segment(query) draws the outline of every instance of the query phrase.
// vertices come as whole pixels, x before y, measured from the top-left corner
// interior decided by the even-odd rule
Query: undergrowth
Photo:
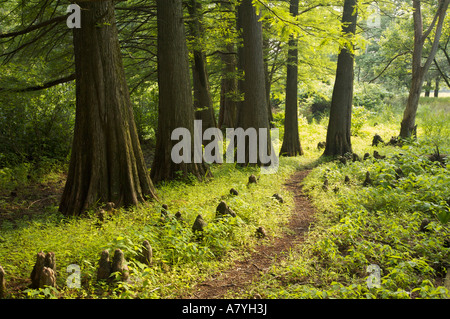
[[[234,260],[244,257],[260,239],[255,236],[256,228],[263,226],[271,238],[280,236],[289,217],[293,201],[283,187],[284,181],[299,167],[299,159],[282,159],[276,175],[262,175],[257,168],[235,168],[231,163],[213,167],[214,178],[209,181],[188,183],[171,182],[158,186],[157,191],[161,203],[149,202],[130,210],[120,210],[107,219],[100,223],[94,211],[88,217],[67,218],[59,214],[56,206],[50,207],[50,211],[35,218],[19,218],[13,221],[3,220],[1,224],[0,241],[0,264],[5,268],[9,298],[46,298],[51,297],[72,298],[173,298],[188,294],[192,285],[210,274],[226,267]],[[101,252],[107,248],[111,255],[117,247],[124,252],[130,271],[130,282],[116,285],[107,285],[96,282],[96,271]],[[38,251],[54,252],[57,260],[57,277],[58,291],[26,289]],[[67,268],[72,263],[81,267],[81,289],[66,288]],[[143,240],[148,240],[153,249],[153,265],[149,267],[139,262],[136,257]],[[192,224],[199,213],[208,222],[200,240],[192,233]],[[235,213],[236,217],[226,216],[222,218],[215,218],[216,207],[223,199]],[[256,174],[259,178],[257,184],[246,185],[250,174]],[[164,219],[161,214],[162,204],[168,205],[169,217]],[[286,199],[281,204],[271,196],[277,192]],[[184,221],[179,221],[173,217],[179,211]],[[230,195],[231,187],[239,192],[238,196]]]
[[[450,162],[448,157],[441,162],[430,160],[429,155],[434,154],[439,150],[439,154],[450,154],[449,131],[450,126],[448,108],[433,109],[424,105],[419,118],[419,138],[400,147],[388,146],[371,147],[371,138],[374,133],[381,133],[385,139],[389,136],[389,129],[380,130],[380,126],[364,126],[360,132],[367,132],[366,138],[356,139],[353,150],[361,156],[368,151],[371,155],[367,160],[342,162],[337,159],[316,167],[304,181],[304,188],[317,210],[316,219],[304,244],[297,246],[281,264],[273,266],[244,296],[249,297],[258,294],[265,298],[449,298],[449,292],[444,286],[444,279],[450,266],[450,174]],[[373,150],[386,157],[378,159],[373,157]],[[372,182],[363,186],[368,171]],[[386,128],[393,123],[381,124]],[[328,186],[324,187],[324,180],[328,180]]]
[[[419,123],[419,140],[400,147],[370,145],[375,132],[387,141],[399,131],[400,115],[395,106],[386,105],[375,112],[356,108],[352,138],[353,149],[359,156],[376,150],[386,158],[344,163],[337,161],[324,162],[316,144],[326,138],[327,117],[310,123],[303,117],[299,117],[299,132],[305,156],[294,158],[281,158],[278,174],[264,175],[254,168],[238,168],[230,164],[212,166],[214,178],[205,182],[170,182],[157,186],[160,203],[150,201],[130,210],[119,210],[101,223],[93,211],[88,217],[66,218],[58,213],[56,205],[45,207],[45,212],[34,216],[13,217],[9,212],[11,202],[0,198],[0,256],[0,264],[6,272],[8,298],[175,298],[189,296],[194,285],[212,274],[231,266],[233,262],[248,255],[260,240],[270,243],[270,239],[282,235],[293,208],[293,197],[282,185],[296,169],[316,167],[304,181],[304,188],[317,210],[316,218],[304,242],[288,253],[288,258],[280,261],[245,293],[238,297],[253,297],[256,293],[265,298],[443,298],[449,295],[442,282],[449,264],[450,231],[448,227],[450,190],[449,163],[432,162],[426,156],[439,150],[441,154],[450,154],[448,110],[444,106],[421,108]],[[1,189],[4,194],[37,183],[57,180],[65,169],[56,165],[39,171],[27,164],[0,170]],[[96,271],[101,252],[107,248],[111,255],[118,247],[124,252],[130,271],[130,281],[112,284],[96,281]],[[38,251],[55,252],[57,263],[57,289],[28,289],[30,275]],[[150,267],[140,263],[136,257],[143,240],[148,240],[153,248],[153,263]],[[81,288],[66,288],[67,266],[77,264],[81,271]],[[194,236],[191,226],[199,213],[208,223],[201,238]],[[238,216],[215,217],[216,207],[223,199]],[[255,229],[262,225],[269,235],[267,239],[257,239]],[[379,269],[379,281],[369,286],[367,280],[374,277],[370,269]],[[275,115],[274,122],[283,137],[282,117]],[[257,185],[246,185],[250,174],[259,175]],[[169,218],[161,216],[162,204],[168,205]],[[277,192],[285,199],[282,205],[271,196]],[[362,187],[367,171],[373,184]],[[240,195],[230,196],[230,188],[235,188]],[[178,221],[173,217],[179,211],[184,221]],[[426,219],[430,222],[421,229],[421,225]],[[327,178],[328,188],[322,187]],[[20,209],[31,206],[23,203]]]

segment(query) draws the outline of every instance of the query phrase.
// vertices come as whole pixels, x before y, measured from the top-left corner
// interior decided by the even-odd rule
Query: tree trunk
[[[194,49],[193,56],[194,54],[194,61],[192,67],[193,80],[194,94],[194,100],[195,118],[198,120],[202,120],[203,126],[203,131],[209,128],[215,128],[217,125],[214,112],[212,100],[210,93],[210,89],[208,77],[206,69],[206,57],[205,53]]]
[[[269,49],[270,51],[269,39],[263,37],[263,48],[264,60],[263,58],[264,64],[265,83],[266,93],[266,100],[269,124],[273,123],[273,117],[271,103],[271,76],[269,70]]]
[[[354,65],[354,55],[349,48],[343,47],[340,52],[338,58],[335,82],[332,97],[329,122],[328,126],[325,151],[323,155],[328,156],[333,156],[344,155],[345,153],[352,152],[351,139],[351,119],[353,95]],[[345,0],[342,21],[343,26],[341,31],[345,35],[354,35],[356,30],[357,12],[357,0]]]
[[[299,155],[303,155],[303,151],[300,142],[298,128],[298,103],[297,99],[298,85],[298,40],[291,36],[289,43],[287,67],[286,90],[285,120],[284,127],[284,136],[282,146],[279,155],[293,157]],[[299,0],[291,0],[290,7],[290,12],[294,17],[298,15],[298,6]]]
[[[404,112],[403,119],[401,125],[400,137],[407,138],[411,137],[416,128],[415,123],[416,114],[420,98],[420,95],[423,83],[423,76],[419,75],[413,72],[413,76],[406,107]]]
[[[237,66],[236,45],[233,43],[228,43],[226,46],[226,53],[221,54],[221,59],[224,66],[222,72],[220,100],[220,104],[218,126],[221,129],[236,127],[237,105],[238,97]],[[229,0],[222,2],[220,5],[224,11],[236,12],[235,7]],[[238,27],[232,23],[228,23],[227,27],[231,29]]]
[[[412,81],[409,93],[407,104],[403,115],[403,119],[401,124],[400,135],[401,138],[410,138],[416,129],[415,120],[425,75],[434,59],[439,46],[439,42],[446,13],[450,0],[440,0],[434,19],[424,34],[420,0],[413,0],[413,4],[414,10],[413,14],[414,22],[414,45],[412,61]],[[430,52],[424,64],[422,66],[422,54],[424,43],[434,28],[436,29]]]
[[[200,40],[203,36],[203,29],[201,23],[201,4],[196,0],[190,0],[189,3],[188,8],[190,19],[189,25],[194,44],[192,68],[194,95],[194,100],[195,118],[198,120],[202,120],[203,128],[203,132],[207,129],[216,127],[217,125],[214,112],[212,100],[210,93],[210,88],[207,70],[206,67],[206,57],[205,53],[202,49]]]
[[[242,32],[243,27],[242,12],[241,5],[238,5],[236,12],[236,28],[238,32],[237,47],[237,96],[238,98],[236,102],[236,118],[235,127],[242,127],[243,116],[240,115],[243,110],[244,94],[244,77],[245,79],[244,70],[245,62]]]
[[[221,82],[221,89],[220,106],[218,127],[221,129],[226,128],[234,128],[236,124],[237,102],[237,84],[236,71],[237,63],[235,54],[231,54],[234,50],[234,45],[231,44],[227,46],[227,49],[230,54],[222,54],[222,61],[224,64],[223,74]]]
[[[438,98],[439,94],[440,86],[440,78],[438,75],[435,80],[435,84],[434,95],[435,98]]]
[[[265,160],[261,158],[261,154],[269,155],[270,137],[270,130],[268,116],[266,96],[265,74],[264,70],[263,49],[262,26],[256,13],[256,9],[252,6],[252,0],[243,0],[240,5],[238,10],[239,18],[242,28],[242,35],[243,45],[239,53],[239,66],[241,66],[244,73],[244,80],[242,83],[242,87],[244,94],[244,101],[241,102],[238,111],[238,123],[237,127],[242,127],[245,131],[249,128],[255,128],[258,136],[258,142],[260,138],[259,129],[263,128],[267,129],[267,138],[266,149],[260,149],[256,146],[257,152],[256,156],[258,165],[264,164]],[[246,159],[245,164],[249,164],[250,151],[250,147],[248,139],[246,141]]]
[[[194,137],[194,112],[189,72],[188,52],[183,18],[182,1],[178,0],[169,1],[165,0],[157,0],[157,7],[158,43],[157,47],[158,65],[159,100],[159,115],[155,156],[151,172],[152,181],[156,182],[174,179],[178,177],[186,177],[191,174],[200,179],[211,175],[201,158],[199,163],[195,163],[194,154],[194,147],[191,148],[191,160],[175,163],[171,157],[172,147],[179,142],[171,140],[172,132],[178,128],[186,128],[189,132],[191,137]],[[181,176],[176,172],[181,172]]]
[[[431,96],[430,95],[431,87],[431,80],[428,80],[426,85],[425,88],[425,92],[424,96],[427,97]]]
[[[155,191],[146,166],[139,142],[122,62],[114,13],[114,1],[102,1],[100,2],[80,2],[81,12],[82,28],[74,28],[73,35],[76,78],[76,118],[72,150],[68,176],[59,209],[64,215],[79,215],[99,203],[114,202],[118,206],[136,205],[148,197],[155,198]]]

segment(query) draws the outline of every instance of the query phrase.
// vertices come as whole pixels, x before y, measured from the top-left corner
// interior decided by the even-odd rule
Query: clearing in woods
[[[186,298],[199,299],[219,299],[233,296],[237,296],[241,293],[248,291],[252,283],[258,281],[261,275],[269,270],[274,261],[282,259],[289,253],[289,249],[302,241],[310,226],[314,219],[314,215],[315,211],[306,195],[303,193],[301,183],[305,177],[309,174],[310,170],[302,170],[294,173],[289,180],[285,183],[285,187],[293,193],[295,205],[289,224],[289,231],[284,233],[282,237],[273,239],[269,244],[264,244],[258,245],[253,253],[249,257],[242,261],[238,261],[228,270],[216,274],[207,280],[198,284],[193,293]],[[254,298],[258,298],[257,294]]]

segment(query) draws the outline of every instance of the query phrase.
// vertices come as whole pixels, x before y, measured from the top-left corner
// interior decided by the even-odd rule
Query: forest
[[[450,52],[450,0],[309,0],[69,0],[0,0],[0,299],[450,299]]]

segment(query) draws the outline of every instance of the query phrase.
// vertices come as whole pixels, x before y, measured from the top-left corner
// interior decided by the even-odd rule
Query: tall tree
[[[288,45],[289,46],[288,53],[287,71],[286,82],[286,100],[285,111],[284,134],[283,142],[280,151],[280,155],[285,156],[292,156],[303,155],[303,151],[301,147],[298,129],[298,103],[297,99],[298,87],[298,41],[295,37],[291,35]],[[294,17],[298,15],[298,8],[299,0],[291,0],[290,5],[290,12]]]
[[[157,47],[158,67],[159,100],[158,113],[159,117],[156,141],[155,157],[151,171],[152,180],[156,183],[163,180],[176,179],[180,171],[184,177],[191,173],[199,179],[211,174],[200,157],[200,163],[195,163],[194,143],[191,143],[192,147],[190,151],[183,148],[183,155],[190,155],[188,160],[177,163],[171,159],[172,150],[177,141],[171,140],[172,132],[177,128],[186,128],[194,141],[194,112],[190,80],[188,54],[183,15],[182,0],[157,0],[157,14],[158,42]]]
[[[59,208],[64,215],[79,215],[100,202],[113,202],[118,206],[136,205],[148,197],[156,197],[153,185],[146,166],[139,142],[122,62],[114,11],[114,1],[84,1],[79,3],[82,9],[81,14],[82,27],[73,29],[73,37],[76,79],[76,118],[72,150],[68,176]]]
[[[237,72],[236,74],[238,59],[237,61],[236,44],[232,41],[228,41],[225,45],[225,52],[221,52],[220,56],[222,64],[223,64],[220,88],[220,105],[218,122],[218,126],[220,129],[227,128],[234,128],[236,125],[238,90],[238,85]],[[235,7],[230,0],[226,0],[220,4],[221,10],[224,11],[235,12]],[[224,19],[225,21],[226,29],[235,31],[236,27],[235,22],[230,19]]]
[[[441,44],[439,45],[439,49],[442,53],[440,61],[435,56],[434,62],[439,74],[442,78],[450,90],[450,52],[449,48],[450,40],[450,27],[448,24],[443,31],[443,35],[441,37]]]
[[[242,46],[238,51],[239,66],[241,67],[244,74],[244,79],[241,84],[244,95],[244,100],[239,103],[238,112],[237,127],[241,127],[245,130],[250,128],[254,128],[258,134],[258,139],[260,138],[259,133],[260,128],[267,129],[267,141],[266,146],[270,147],[270,130],[268,116],[266,94],[265,76],[263,54],[263,48],[262,25],[251,0],[242,0],[238,10],[238,25],[242,33]],[[261,158],[261,154],[269,155],[268,149],[263,150],[256,147],[257,150],[256,155],[258,164],[265,164],[266,160]],[[246,139],[246,163],[249,163],[251,147],[248,139]]]
[[[189,0],[188,5],[188,10],[190,17],[189,22],[189,26],[194,45],[193,54],[192,69],[193,81],[195,118],[202,121],[203,131],[209,128],[217,127],[217,123],[215,117],[212,100],[210,92],[210,88],[207,69],[206,55],[203,47],[202,40],[204,31],[202,24],[202,8],[201,3],[197,0]]]
[[[235,48],[233,44],[227,44],[227,52],[221,54],[222,61],[224,65],[223,70],[223,76],[221,81],[220,106],[218,124],[218,128],[233,128],[236,124],[237,100],[238,84],[236,74],[237,60],[234,52]]]
[[[413,0],[414,38],[414,45],[412,61],[412,79],[407,104],[403,115],[403,119],[401,123],[400,137],[405,138],[411,137],[415,129],[415,123],[416,113],[418,108],[419,100],[425,76],[431,65],[434,59],[439,46],[439,42],[446,14],[450,0],[440,0],[433,19],[427,30],[423,30],[423,22],[421,0]],[[422,62],[422,55],[425,42],[431,34],[434,29],[434,38],[432,43],[431,51],[423,64]]]
[[[332,156],[343,155],[348,152],[352,152],[351,139],[351,119],[353,96],[354,64],[354,56],[352,44],[352,38],[355,34],[356,30],[357,14],[357,0],[345,0],[344,5],[342,21],[342,34],[348,40],[345,46],[342,47],[338,57],[336,74],[332,97],[329,122],[327,131],[326,146],[323,156]]]
[[[265,80],[266,94],[266,100],[268,116],[269,123],[273,123],[273,118],[271,102],[271,92],[272,78],[271,80],[272,75],[269,70],[269,51],[271,50],[270,46],[270,42],[268,36],[264,36],[265,34],[263,30],[263,55]]]

